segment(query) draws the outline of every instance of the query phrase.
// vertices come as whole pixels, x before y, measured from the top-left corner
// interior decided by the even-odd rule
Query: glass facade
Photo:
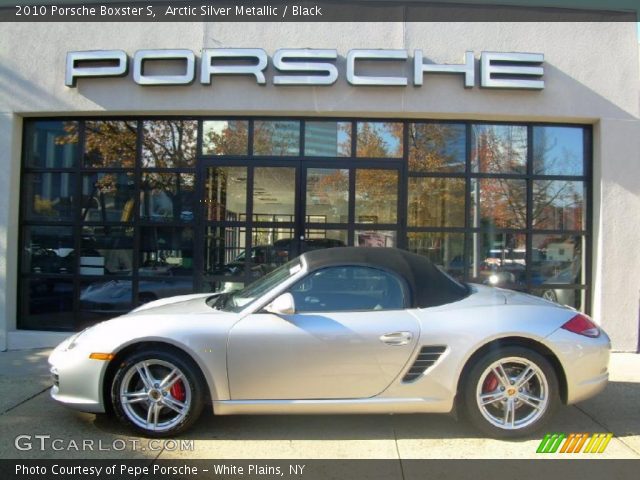
[[[142,303],[174,295],[240,288],[304,251],[346,245],[404,248],[425,256],[458,279],[522,290],[587,311],[590,303],[590,266],[591,130],[587,126],[359,119],[203,118],[96,118],[25,120],[21,198],[20,237],[19,328],[70,331],[125,312]]]

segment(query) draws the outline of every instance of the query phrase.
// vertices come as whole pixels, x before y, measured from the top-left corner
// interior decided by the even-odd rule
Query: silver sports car
[[[131,312],[73,335],[57,347],[49,358],[54,384],[51,397],[65,404],[88,412],[111,412],[147,436],[172,436],[192,426],[206,405],[211,405],[216,415],[299,413],[402,413],[463,411],[471,422],[488,435],[502,437],[525,436],[544,425],[559,405],[578,402],[599,393],[607,384],[610,341],[606,334],[584,314],[536,297],[490,287],[457,282],[424,258],[398,249],[345,248],[309,251],[235,293],[189,295],[158,300],[144,305]]]

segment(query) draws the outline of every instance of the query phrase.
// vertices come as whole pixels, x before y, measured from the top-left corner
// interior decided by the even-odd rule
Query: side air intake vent
[[[445,351],[447,347],[445,346],[423,346],[420,350],[417,358],[409,370],[405,375],[402,382],[409,382],[414,380],[421,376],[425,371],[436,363],[436,362]]]

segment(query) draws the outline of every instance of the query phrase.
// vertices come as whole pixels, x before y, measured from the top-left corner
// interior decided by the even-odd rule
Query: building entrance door
[[[398,167],[339,164],[333,161],[308,161],[296,160],[267,160],[221,164],[217,162],[202,162],[199,175],[203,221],[199,238],[203,239],[201,289],[205,291],[228,290],[238,288],[255,280],[305,251],[351,245],[376,246],[396,246],[398,232],[399,180],[400,176]]]

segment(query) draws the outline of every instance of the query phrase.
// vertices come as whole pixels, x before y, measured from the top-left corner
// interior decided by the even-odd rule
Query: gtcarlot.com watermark
[[[80,452],[89,451],[193,451],[195,447],[194,440],[152,439],[116,438],[111,440],[96,439],[75,439],[61,438],[46,434],[31,435],[23,434],[15,437],[14,444],[15,448],[20,451],[76,451]]]

